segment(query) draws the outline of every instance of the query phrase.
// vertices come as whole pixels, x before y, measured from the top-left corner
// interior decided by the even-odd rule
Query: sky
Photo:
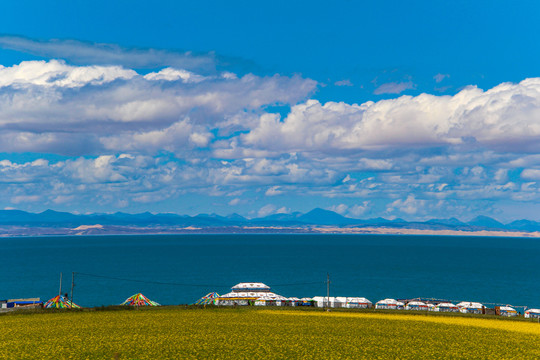
[[[537,20],[540,4],[536,1],[350,1],[194,2],[172,1],[56,1],[52,4],[29,0],[4,4],[0,19],[0,208],[39,212],[49,209],[79,213],[143,212],[188,214],[213,213],[224,215],[235,213],[252,218],[279,213],[307,212],[316,207],[332,210],[349,217],[418,220],[455,217],[466,221],[483,214],[505,222],[521,219],[540,220],[540,24]]]

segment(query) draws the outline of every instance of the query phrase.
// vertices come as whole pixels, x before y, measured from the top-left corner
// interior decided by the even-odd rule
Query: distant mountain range
[[[332,211],[317,208],[307,213],[275,214],[264,217],[249,219],[237,214],[222,216],[215,214],[201,214],[194,216],[180,215],[167,213],[153,214],[148,212],[137,214],[122,213],[81,215],[50,210],[39,213],[33,213],[17,210],[0,210],[0,235],[66,234],[81,233],[87,234],[108,233],[155,233],[188,230],[192,232],[237,232],[291,230],[298,232],[308,231],[313,227],[363,228],[364,227],[431,230],[478,231],[486,230],[493,231],[514,231],[529,232],[540,231],[540,223],[528,220],[520,220],[505,224],[487,216],[479,216],[468,222],[463,222],[455,218],[443,219],[433,219],[421,222],[409,222],[402,219],[389,220],[384,218],[356,219],[346,217]]]

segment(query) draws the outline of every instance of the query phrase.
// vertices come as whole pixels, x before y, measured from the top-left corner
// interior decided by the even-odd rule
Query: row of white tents
[[[214,293],[216,296],[212,298],[212,304],[224,306],[249,305],[262,306],[312,306],[328,308],[372,308],[374,303],[363,297],[332,297],[316,296],[312,298],[307,298],[285,297],[271,292],[270,287],[262,283],[239,283],[233,287],[229,293],[220,296]],[[457,304],[442,301],[438,303],[425,302],[417,300],[413,300],[404,302],[393,299],[383,299],[374,304],[375,309],[407,310],[420,311],[449,312],[455,312],[479,314],[485,313],[486,308],[483,304],[475,302],[461,302]],[[509,306],[496,307],[496,314],[503,316],[518,316],[517,310]],[[540,318],[540,309],[530,309],[525,312],[525,318]]]
[[[375,305],[375,309],[400,310],[426,311],[443,312],[455,312],[475,314],[484,314],[486,308],[483,304],[476,302],[462,302],[455,304],[448,302],[441,302],[437,304],[427,303],[420,301],[410,301],[406,303],[398,300],[388,298],[378,301]],[[365,298],[351,297],[322,297],[318,296],[313,298],[316,307],[345,308],[370,308],[373,306],[372,302]],[[498,315],[510,317],[519,315],[516,310],[510,306],[498,306],[496,309]],[[525,318],[540,318],[540,309],[527,309],[524,314]]]

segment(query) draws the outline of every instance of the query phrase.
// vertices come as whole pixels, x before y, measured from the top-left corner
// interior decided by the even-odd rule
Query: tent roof
[[[201,298],[194,303],[197,305],[202,305],[213,304],[215,301],[219,296],[219,294],[215,292],[211,292]]]
[[[540,309],[529,309],[525,311],[525,313],[529,313],[540,314]]]
[[[346,300],[347,302],[352,303],[364,303],[371,304],[371,301],[363,297],[347,297]]]
[[[479,309],[483,308],[483,305],[481,303],[473,302],[461,302],[456,305],[459,307],[472,308]]]
[[[136,306],[160,306],[160,304],[156,302],[151,300],[145,296],[141,293],[137,293],[127,298],[121,305]]]
[[[413,301],[406,304],[409,306],[428,306],[423,302],[417,301]]]
[[[440,303],[435,306],[440,307],[450,307],[454,308],[457,307],[457,306],[451,303],[445,302],[441,303]]]
[[[262,291],[266,290],[270,290],[270,287],[263,283],[239,283],[232,287],[232,291],[238,290],[243,291],[252,289]]]
[[[391,299],[389,298],[387,299],[381,300],[376,303],[379,304],[395,304],[393,305],[397,304],[397,301],[395,299]]]
[[[505,311],[511,311],[515,312],[517,311],[513,308],[509,306],[502,306],[498,309]]]
[[[259,292],[251,291],[242,291],[238,292],[234,291],[223,295],[219,296],[220,299],[241,298],[254,299],[258,299],[262,297],[271,297],[276,298],[281,296],[271,292],[265,291],[257,291]]]
[[[45,308],[80,308],[80,306],[74,303],[73,303],[68,299],[60,295],[57,295],[57,296],[47,301],[44,305]]]

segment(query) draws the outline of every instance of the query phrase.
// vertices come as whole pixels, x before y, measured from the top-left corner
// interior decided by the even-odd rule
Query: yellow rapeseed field
[[[403,312],[394,314],[371,312],[333,312],[290,310],[161,308],[157,309],[126,311],[47,312],[32,314],[13,314],[0,316],[1,339],[0,344],[0,359],[199,359],[203,358],[222,359],[311,359],[349,359],[353,358],[376,359],[479,359],[540,358],[540,323],[459,317],[410,315]]]

